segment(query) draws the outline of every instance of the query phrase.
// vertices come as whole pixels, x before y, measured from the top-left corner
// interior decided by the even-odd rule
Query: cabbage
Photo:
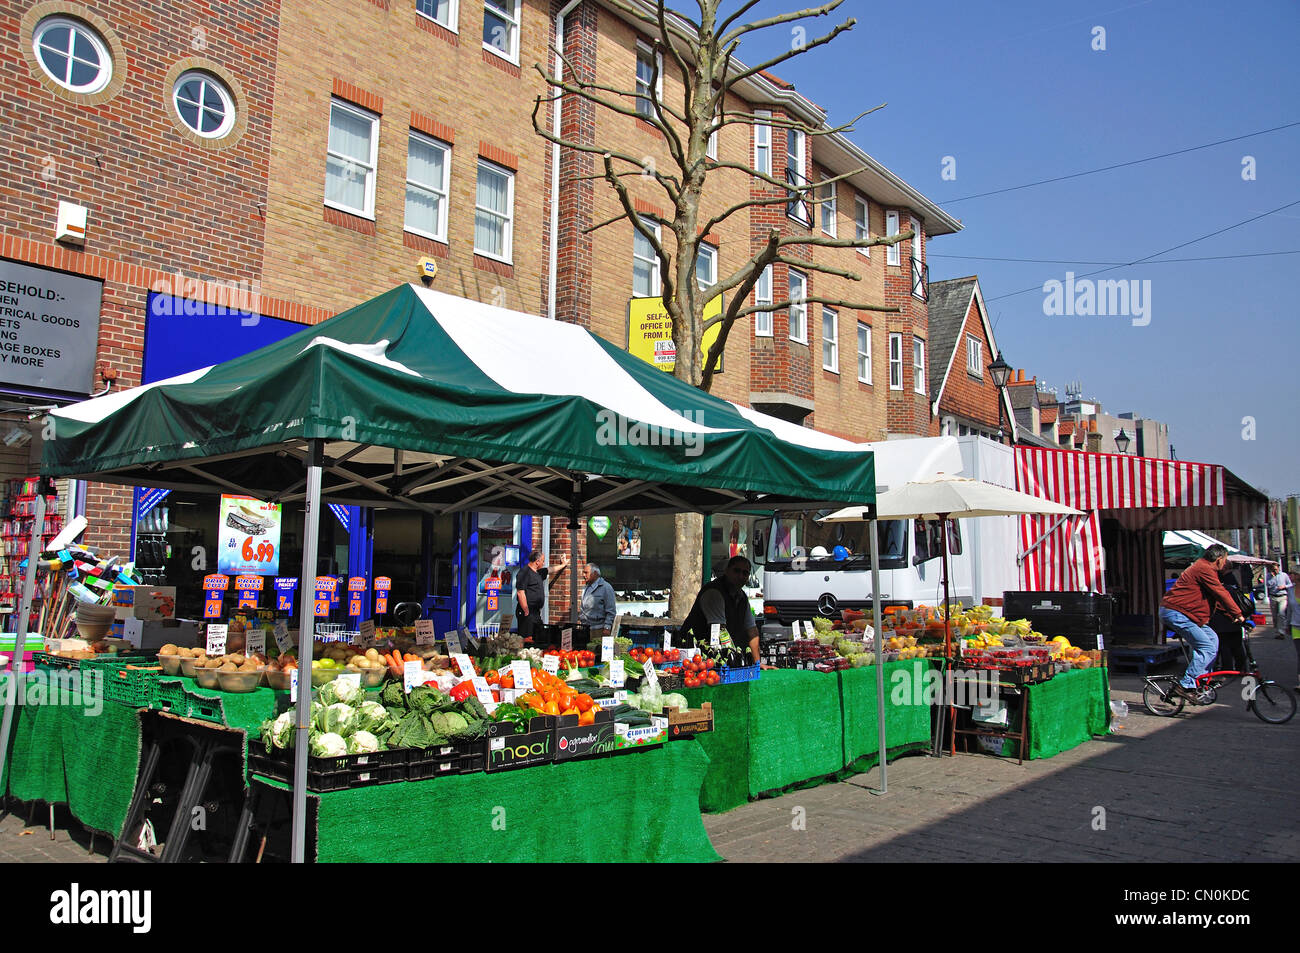
[[[340,702],[330,705],[322,710],[316,723],[321,732],[337,734],[343,736],[349,735],[356,729],[357,711],[348,704]]]
[[[347,740],[347,754],[373,753],[379,751],[379,743],[377,738],[368,731],[358,730]]]
[[[687,700],[683,695],[676,693],[667,693],[662,696],[662,703],[664,707],[673,707],[681,710],[685,710],[689,708],[689,704]]]
[[[364,698],[364,691],[358,683],[351,679],[344,681],[336,679],[322,686],[318,696],[321,703],[328,706],[338,703],[345,703],[351,705],[358,703]]]
[[[356,716],[354,725],[357,731],[364,731],[374,733],[382,733],[392,727],[392,720],[387,710],[377,702],[367,700],[362,702],[356,711]]]
[[[310,755],[317,757],[332,757],[343,756],[347,754],[347,745],[343,737],[333,732],[326,732],[313,735],[310,742]]]

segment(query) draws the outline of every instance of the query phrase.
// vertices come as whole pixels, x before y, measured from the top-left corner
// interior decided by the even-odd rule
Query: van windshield
[[[837,563],[856,570],[870,568],[869,523],[865,521],[827,523],[819,522],[818,518],[829,514],[829,510],[779,514],[774,518],[768,550],[769,563],[787,563],[801,556],[816,564]],[[881,569],[904,568],[907,564],[906,557],[907,523],[899,519],[878,522],[877,533]]]

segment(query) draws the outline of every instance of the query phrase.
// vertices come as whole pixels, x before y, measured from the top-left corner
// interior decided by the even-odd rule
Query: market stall
[[[721,511],[740,504],[818,508],[854,501],[871,506],[875,487],[871,454],[837,439],[802,430],[800,443],[785,439],[794,428],[692,389],[584,330],[405,285],[291,338],[215,367],[78,404],[54,414],[55,436],[44,445],[46,473],[165,488],[236,492],[260,500],[306,504],[308,513],[299,599],[299,666],[312,669],[317,524],[323,498],[353,505],[402,507],[443,515],[482,507],[568,516],[572,528],[587,513]],[[294,856],[304,858],[311,698],[300,692],[294,722]],[[563,367],[582,367],[581,375],[554,372]]]

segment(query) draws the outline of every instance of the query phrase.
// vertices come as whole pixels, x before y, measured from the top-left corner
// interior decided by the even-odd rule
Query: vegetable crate
[[[483,772],[486,760],[486,746],[484,740],[459,745],[409,750],[408,779],[413,781],[445,776]]]
[[[721,684],[736,684],[754,681],[759,679],[761,670],[759,664],[736,668],[723,666],[721,670]]]
[[[198,695],[186,690],[186,702],[185,717],[192,719],[211,722],[218,724],[224,724],[224,709],[220,700],[212,697]]]
[[[80,660],[66,658],[42,652],[33,652],[32,661],[35,666],[42,667],[75,670],[80,668]]]
[[[711,702],[704,702],[700,709],[678,709],[670,707],[665,708],[668,718],[668,731],[670,739],[690,737],[696,734],[714,731],[714,716]]]
[[[92,669],[102,671],[104,682],[104,698],[138,708],[146,708],[151,706],[154,690],[161,669],[156,666],[151,668],[136,666],[133,661],[120,660],[111,662],[96,662]]]
[[[668,719],[661,716],[651,716],[651,725],[634,727],[623,723],[615,722],[614,754],[628,753],[650,747],[662,745],[669,738]]]
[[[153,684],[153,691],[149,707],[183,716],[187,714],[189,699],[188,693],[185,689],[183,683],[177,678],[160,677]]]
[[[613,752],[615,747],[615,729],[612,713],[602,708],[595,712],[593,725],[579,725],[579,717],[574,715],[559,716],[555,732],[555,757],[557,761],[572,760],[604,756]]]
[[[308,757],[307,789],[318,794],[374,785],[407,780],[408,766],[404,762],[407,753],[393,751],[337,757]],[[288,784],[293,784],[294,765],[292,748],[270,755],[266,754],[255,742],[248,750],[248,769],[250,774],[256,774]]]
[[[539,764],[553,763],[556,759],[555,752],[556,741],[555,734],[557,716],[538,716],[531,719],[527,733],[512,733],[513,726],[506,722],[489,722],[485,771],[490,772],[531,766]]]

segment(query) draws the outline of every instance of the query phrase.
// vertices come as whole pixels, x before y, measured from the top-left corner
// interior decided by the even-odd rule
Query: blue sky
[[[1178,150],[1300,121],[1300,72],[1295,65],[1300,31],[1300,5],[1294,2],[1061,2],[917,2],[889,5],[847,0],[837,12],[809,27],[811,37],[850,15],[859,19],[852,32],[775,70],[841,122],[881,102],[888,107],[859,122],[852,139],[965,224],[962,233],[935,239],[928,248],[931,280],[977,274],[1007,360],[1061,390],[1075,379],[1112,414],[1131,410],[1168,423],[1179,459],[1219,463],[1273,496],[1300,493],[1296,392],[1300,379],[1297,289],[1300,255],[1226,259],[1220,256],[1300,250],[1300,204],[1163,256],[1212,260],[1121,267],[1096,277],[1150,281],[1150,323],[1135,327],[1130,316],[1046,316],[1043,282],[1102,269],[1081,262],[1131,262],[1300,200],[1300,126],[1118,170],[967,201],[963,197]],[[790,44],[788,27],[745,45],[742,58],[754,64]],[[974,260],[943,256],[1070,260],[1078,265]],[[756,14],[798,9],[790,0],[764,0]],[[956,180],[941,178],[944,156],[955,158]],[[1254,156],[1256,179],[1243,180],[1244,156]],[[1105,28],[1105,51],[1092,50],[1096,25]],[[1253,418],[1255,440],[1244,439],[1247,418]]]

